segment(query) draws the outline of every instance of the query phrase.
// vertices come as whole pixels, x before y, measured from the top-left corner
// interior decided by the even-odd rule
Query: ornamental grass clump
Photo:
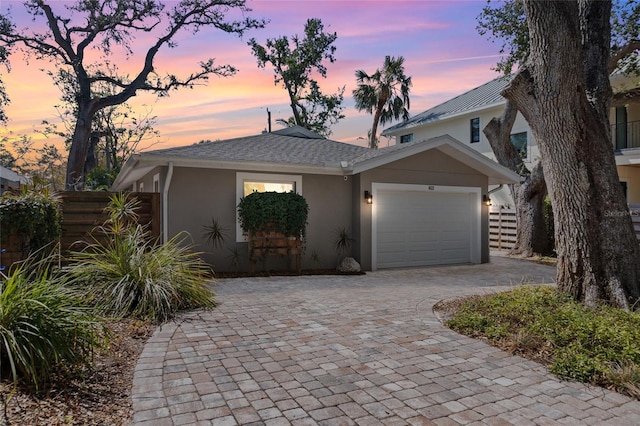
[[[98,230],[109,238],[97,238],[84,251],[72,253],[70,271],[78,288],[86,288],[86,296],[101,314],[117,317],[130,317],[162,323],[170,319],[180,310],[195,308],[209,308],[215,306],[214,292],[207,286],[212,271],[201,259],[199,254],[191,251],[191,245],[185,243],[187,236],[182,233],[162,245],[153,240],[143,226],[135,223],[133,201],[123,202],[121,196],[110,203],[109,220]]]
[[[54,373],[91,365],[95,349],[104,343],[105,330],[91,309],[83,305],[81,297],[68,286],[67,276],[51,266],[57,260],[51,257],[36,261],[34,256],[15,266],[8,276],[0,275],[0,378],[11,378],[15,385],[21,382],[38,390],[49,381]]]

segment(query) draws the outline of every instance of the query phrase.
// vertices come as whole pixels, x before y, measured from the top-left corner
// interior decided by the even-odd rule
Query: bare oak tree
[[[609,112],[612,96],[609,74],[611,31],[610,21],[611,1],[586,0],[554,2],[535,0],[524,0],[530,41],[530,51],[525,63],[502,93],[523,115],[528,122],[539,145],[543,170],[554,212],[556,250],[558,255],[557,282],[559,290],[588,305],[594,306],[603,301],[627,310],[640,299],[640,249],[618,178],[609,127]]]
[[[186,32],[196,33],[207,28],[215,28],[228,33],[243,34],[247,29],[264,27],[265,21],[244,17],[250,9],[246,7],[245,0],[182,0],[173,4],[171,10],[166,10],[163,2],[152,0],[80,0],[64,7],[65,16],[59,14],[60,6],[43,0],[31,0],[24,3],[30,15],[37,19],[44,18],[46,27],[41,29],[36,25],[20,30],[13,25],[0,27],[0,44],[8,49],[19,48],[32,57],[52,61],[57,66],[67,68],[75,80],[77,87],[77,117],[67,163],[66,182],[67,189],[83,189],[85,164],[90,146],[91,124],[96,113],[104,108],[124,103],[141,90],[154,92],[161,96],[173,89],[192,86],[206,80],[210,75],[229,76],[235,73],[236,69],[229,65],[214,65],[214,59],[203,60],[198,71],[184,77],[168,74],[160,77],[154,66],[155,57],[162,48],[176,48],[176,35]],[[116,50],[123,51],[128,58],[135,56],[133,42],[139,36],[149,37],[153,33],[154,38],[141,60],[139,71],[132,77],[108,74],[102,65],[109,63],[109,59]],[[102,96],[94,92],[93,87],[98,84],[109,85],[113,88],[109,95]],[[234,20],[227,19],[227,14],[243,15],[240,19]],[[95,57],[95,52],[100,52],[100,57],[89,63],[91,56]]]

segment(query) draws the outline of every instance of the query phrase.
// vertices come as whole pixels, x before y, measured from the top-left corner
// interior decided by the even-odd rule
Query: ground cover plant
[[[486,339],[498,347],[545,364],[551,372],[561,377],[605,387],[640,399],[640,314],[606,306],[590,308],[576,302],[549,286],[522,286],[511,291],[441,303],[435,308],[448,312],[447,326],[470,337]]]

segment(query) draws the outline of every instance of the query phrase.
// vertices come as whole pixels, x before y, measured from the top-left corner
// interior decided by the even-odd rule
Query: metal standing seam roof
[[[499,77],[478,87],[470,90],[423,112],[407,120],[385,129],[381,135],[387,135],[403,129],[406,129],[445,119],[468,111],[472,111],[484,107],[504,102],[501,92],[512,79],[513,75]]]

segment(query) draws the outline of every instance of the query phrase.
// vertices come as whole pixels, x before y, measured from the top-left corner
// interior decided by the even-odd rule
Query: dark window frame
[[[520,132],[514,133],[510,135],[510,140],[512,144],[516,150],[520,154],[521,158],[526,159],[528,158],[529,154],[528,131],[523,131],[525,132]],[[517,146],[514,142],[514,137],[522,137],[520,136],[524,135],[524,150],[522,146]]]
[[[480,142],[480,117],[470,118],[470,143],[476,143]]]
[[[413,142],[413,133],[411,133],[409,134],[401,135],[400,138],[400,143],[408,143]]]

